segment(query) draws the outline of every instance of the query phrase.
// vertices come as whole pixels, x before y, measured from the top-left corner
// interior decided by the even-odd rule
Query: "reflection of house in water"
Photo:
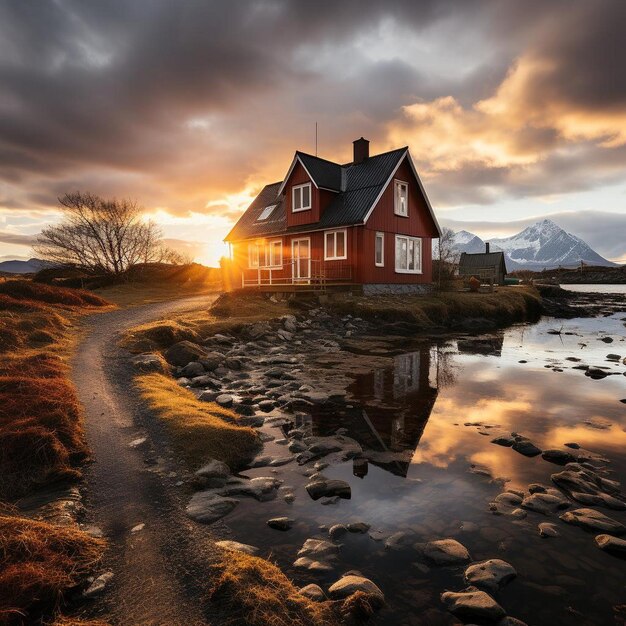
[[[355,400],[354,406],[338,412],[326,413],[322,410],[314,414],[312,428],[316,435],[330,435],[339,427],[347,429],[347,435],[358,441],[364,449],[364,455],[368,461],[397,475],[406,476],[414,452],[420,440],[437,397],[439,384],[439,355],[437,347],[429,348],[395,357],[393,367],[377,370],[365,375],[360,375],[349,389]],[[354,461],[354,474],[363,478],[367,473],[367,465],[362,458]]]

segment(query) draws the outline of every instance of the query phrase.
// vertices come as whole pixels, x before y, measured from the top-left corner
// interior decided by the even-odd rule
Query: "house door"
[[[311,277],[310,239],[310,238],[292,240],[293,282],[300,282],[309,281]]]

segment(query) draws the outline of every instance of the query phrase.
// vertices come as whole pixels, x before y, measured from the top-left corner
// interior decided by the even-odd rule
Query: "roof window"
[[[275,203],[264,208],[260,215],[259,216],[256,221],[263,221],[268,219],[276,207],[277,206]]]

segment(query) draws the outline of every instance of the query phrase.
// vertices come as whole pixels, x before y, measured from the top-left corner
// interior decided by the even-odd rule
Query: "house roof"
[[[493,268],[501,263],[504,273],[507,273],[504,253],[500,251],[501,252],[477,253],[462,253],[459,262],[459,269],[470,269]]]
[[[365,222],[371,211],[405,156],[407,156],[422,190],[422,186],[409,155],[407,147],[372,156],[357,164],[351,163],[342,165],[297,151],[284,181],[265,186],[224,240],[230,241],[295,232],[301,232],[361,224]],[[287,227],[283,188],[298,161],[302,164],[316,186],[336,193],[324,211],[319,221],[310,224]],[[256,221],[264,208],[271,204],[278,204],[268,220]],[[424,193],[433,220],[437,223],[429,203]]]

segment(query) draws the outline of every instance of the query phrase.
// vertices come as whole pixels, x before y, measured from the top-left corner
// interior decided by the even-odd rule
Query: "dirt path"
[[[206,295],[172,302],[163,302],[92,316],[86,320],[86,335],[78,347],[73,363],[73,380],[85,409],[87,437],[94,461],[85,472],[86,504],[91,522],[101,528],[110,543],[103,569],[115,572],[112,583],[89,611],[91,615],[103,618],[115,625],[160,625],[187,626],[222,622],[219,615],[208,615],[203,599],[206,593],[206,560],[202,556],[201,544],[210,540],[185,517],[175,482],[176,461],[165,457],[167,448],[162,445],[157,425],[146,416],[131,387],[131,373],[126,352],[118,347],[118,333],[134,326],[176,312],[210,306],[216,295]],[[128,446],[131,441],[148,434],[148,443],[136,450]],[[146,524],[142,530],[131,532],[138,524]]]

